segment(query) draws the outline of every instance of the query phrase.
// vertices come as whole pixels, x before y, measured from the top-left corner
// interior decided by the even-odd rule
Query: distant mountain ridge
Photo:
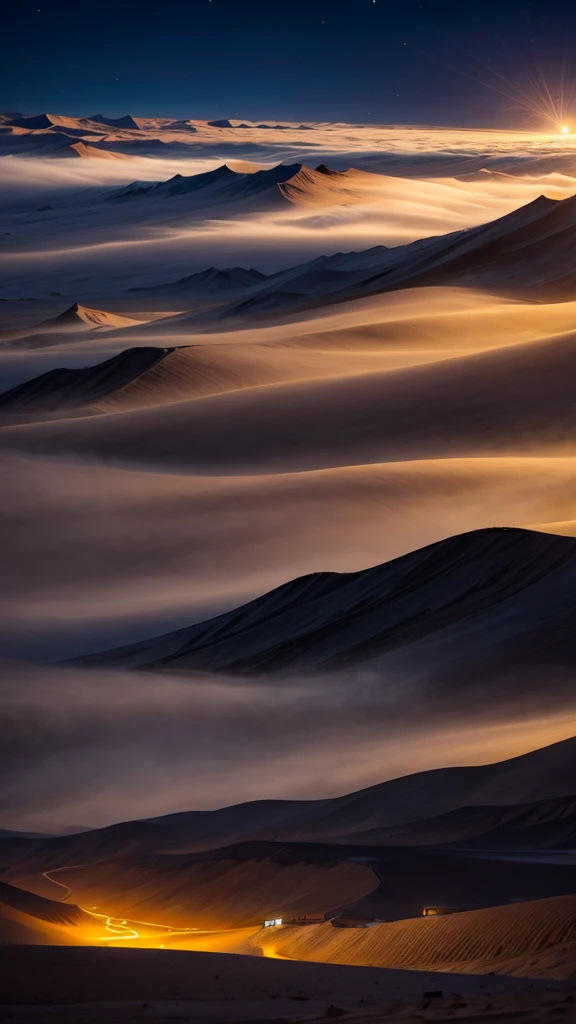
[[[299,859],[332,862],[354,858],[368,861],[375,856],[393,861],[411,856],[420,865],[428,854],[416,848],[442,847],[457,860],[470,851],[497,852],[506,856],[509,851],[541,851],[536,859],[546,863],[546,850],[576,850],[576,799],[573,792],[576,775],[576,736],[495,764],[434,769],[400,777],[341,797],[310,800],[259,800],[208,811],[187,811],[139,821],[125,822],[83,833],[45,838],[0,838],[0,853],[7,878],[15,877],[14,873],[62,866],[146,856],[172,857],[177,867],[176,855],[202,854],[201,859],[254,859],[271,858],[289,863]],[[567,866],[558,884],[571,869]]]
[[[55,335],[89,330],[122,328],[137,325],[140,321],[127,316],[93,308],[75,302],[57,315],[25,328],[0,330],[0,343],[23,339],[32,338],[36,335]]]
[[[202,192],[203,196],[209,195],[222,201],[243,198],[271,192],[280,202],[282,195],[279,186],[297,177],[303,168],[300,163],[286,165],[280,164],[268,169],[263,169],[248,173],[237,171],[224,164],[210,171],[186,176],[179,173],[164,181],[148,183],[139,181],[130,184],[110,194],[109,200],[115,201],[165,197],[170,198]]]
[[[576,195],[560,201],[541,196],[532,202],[496,220],[477,227],[419,240],[405,245],[323,257],[291,268],[276,275],[255,295],[222,311],[220,315],[239,317],[253,317],[270,310],[270,298],[274,295],[276,312],[292,313],[333,302],[343,302],[404,288],[454,285],[479,287],[507,294],[535,294],[556,298],[571,298],[576,282],[576,255],[572,243],[576,226]],[[323,270],[323,279],[318,282],[317,271]],[[368,265],[366,260],[368,254],[374,254]]]
[[[110,126],[119,128],[136,129],[136,131],[140,127],[131,115],[125,115],[119,118],[115,118],[107,117],[101,114],[97,114],[93,115],[90,115],[86,120],[104,125],[105,126]]]
[[[484,225],[389,248],[380,244],[367,250],[322,256],[255,281],[247,297],[238,297],[205,314],[199,314],[199,320],[246,319],[289,316],[328,304],[350,301],[400,289],[439,286],[478,287],[504,294],[571,299],[576,282],[576,254],[571,243],[576,227],[576,196],[558,201],[541,196],[534,201]],[[335,181],[336,195],[348,172],[331,172],[322,166],[313,171],[301,165],[289,165],[249,174],[238,174],[224,165],[214,171],[154,184],[136,182],[113,194],[112,199],[146,196],[176,196],[203,191],[222,202],[268,196],[299,203],[313,201],[316,188]]]
[[[155,286],[130,288],[129,292],[147,293],[151,294],[160,293],[164,295],[185,293],[214,294],[253,287],[262,283],[268,279],[268,275],[252,268],[248,269],[237,267],[220,269],[211,267],[206,270],[185,276],[175,281]]]

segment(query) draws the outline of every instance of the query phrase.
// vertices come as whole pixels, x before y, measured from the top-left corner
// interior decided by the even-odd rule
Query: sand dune
[[[4,620],[12,638],[34,607],[37,633],[62,635],[66,616],[91,624],[95,650],[153,633],[138,617],[161,612],[160,632],[243,602],[297,575],[329,569],[348,572],[392,558],[444,536],[502,523],[558,532],[554,524],[574,521],[574,458],[546,444],[533,419],[531,400],[546,428],[559,418],[558,390],[565,387],[565,424],[569,434],[569,352],[574,303],[534,304],[504,301],[462,289],[420,289],[333,307],[295,324],[194,336],[177,317],[128,329],[132,345],[188,345],[171,355],[178,373],[162,375],[171,365],[167,359],[152,370],[153,387],[143,389],[142,378],[130,394],[106,399],[106,412],[194,397],[195,401],[160,409],[162,430],[151,425],[142,443],[142,425],[150,413],[138,413],[139,436],[133,441],[133,418],[100,417],[111,466],[85,465],[77,455],[72,476],[61,471],[39,451],[73,451],[80,423],[58,426],[59,439],[41,445],[34,432],[18,438],[21,446],[37,445],[38,456],[9,459],[12,477],[10,538],[38,558],[14,561],[13,542],[4,557],[5,593],[11,596]],[[18,352],[18,375],[5,355],[7,382],[28,380],[51,366],[86,365],[126,349],[126,331],[63,332],[73,347],[61,353]],[[514,431],[526,431],[526,441],[505,454],[499,432],[509,401],[517,414],[508,421]],[[25,508],[31,490],[45,513],[32,541],[25,535]],[[454,410],[437,458],[430,459],[430,444],[450,402]],[[477,381],[483,358],[446,358],[494,348],[492,370]],[[477,384],[486,419],[475,424],[465,414]],[[420,390],[411,374],[388,374],[390,367],[418,362]],[[287,472],[286,452],[295,446],[303,455],[299,472]],[[197,395],[232,389],[221,410]],[[566,372],[546,368],[548,344],[553,358],[563,349]],[[446,387],[425,386],[425,360],[432,374],[445,374]],[[71,627],[72,645],[49,650],[48,657],[83,650]],[[95,498],[107,522],[122,530],[121,552],[96,508]],[[316,377],[315,382],[267,389],[262,384]],[[87,547],[71,524],[71,508],[91,542]],[[245,476],[232,455],[240,450],[253,466]],[[82,564],[87,588],[74,581],[69,567]],[[245,437],[249,407],[259,410],[255,428]],[[342,466],[309,472],[312,457],[318,465],[338,459]],[[338,392],[315,411],[313,401],[333,389]],[[343,438],[328,437],[332,420],[342,429]],[[360,400],[373,385],[373,409]],[[243,405],[242,416],[233,415],[228,399]],[[448,367],[458,368],[461,376],[448,384]],[[499,380],[497,364],[503,356],[506,368]],[[439,457],[457,447],[462,457]],[[96,430],[89,449],[100,451]],[[162,467],[162,478],[152,476],[151,466]],[[544,381],[551,392],[549,417]],[[114,468],[115,459],[124,455],[124,467]],[[169,473],[176,456],[182,468]],[[426,404],[438,392],[429,414]],[[527,376],[533,379],[521,398]]]
[[[334,171],[321,164],[315,169],[303,167],[287,181],[279,184],[280,193],[296,205],[345,205],[367,201],[367,188],[368,182],[377,188],[378,177],[359,171],[350,170],[343,172]]]
[[[131,292],[145,293],[151,297],[158,294],[165,295],[214,294],[239,290],[262,283],[268,276],[256,270],[237,267],[222,270],[212,267],[207,270],[186,276],[176,281],[145,288],[132,288]]]
[[[221,859],[192,863],[183,858],[160,858],[147,860],[110,862],[59,870],[57,878],[71,887],[75,897],[87,905],[105,905],[109,913],[119,917],[138,918],[175,927],[218,929],[258,926],[271,914],[289,919],[303,916],[320,917],[334,906],[359,898],[377,886],[377,878],[370,869],[362,864],[279,863],[263,858],[254,861],[227,859],[225,853]]]
[[[94,146],[82,141],[78,141],[69,145],[69,151],[84,159],[125,160],[129,158],[125,154],[111,150],[101,150]]]
[[[336,671],[359,664],[378,662],[382,671],[409,658],[412,667],[433,657],[433,663],[442,665],[441,676],[447,683],[464,663],[474,662],[475,671],[499,675],[507,669],[569,664],[571,607],[566,600],[566,589],[575,570],[576,549],[572,539],[516,530],[492,529],[456,537],[376,568],[346,576],[324,573],[298,579],[231,613],[171,634],[86,659],[84,663],[248,673],[303,671]]]
[[[0,411],[21,412],[32,410],[41,412],[79,407],[105,401],[107,397],[128,387],[169,355],[170,349],[141,348],[128,350],[94,367],[83,368],[78,370],[61,368],[49,371],[41,376],[0,395]]]
[[[60,864],[54,877],[72,888],[72,899],[109,908],[110,913],[181,927],[211,928],[256,926],[276,913],[287,921],[298,917],[317,918],[327,912],[343,924],[376,920],[390,921],[422,917],[423,906],[445,906],[467,910],[562,895],[573,891],[573,860],[486,856],[426,848],[393,849],[312,843],[254,841],[210,851],[181,854],[139,854],[112,860],[92,859],[88,843],[83,864]],[[17,877],[17,884],[33,890],[45,880],[31,875]],[[38,850],[35,867],[42,862]]]
[[[280,324],[234,325],[234,329],[215,330],[212,323],[209,335],[198,323],[196,314],[181,313],[161,321],[153,320],[130,332],[136,344],[161,344],[159,337],[170,336],[171,344],[235,344],[245,349],[254,345],[272,347],[277,351],[286,348],[305,347],[324,353],[327,375],[336,350],[351,349],[358,358],[360,371],[362,353],[379,350],[400,365],[409,365],[417,358],[423,362],[515,345],[553,339],[573,330],[576,306],[573,302],[544,304],[506,299],[471,289],[455,287],[437,287],[393,292],[309,311]],[[99,340],[99,344],[124,343],[121,333],[111,332]],[[157,303],[165,286],[160,287],[149,296]],[[193,291],[181,303],[195,305]],[[142,292],[139,302],[147,301],[148,289]],[[126,304],[136,302],[136,293],[132,293]],[[357,254],[340,254],[343,261]],[[170,300],[175,304],[176,294]]]
[[[539,955],[549,950],[569,954],[557,973],[552,970],[551,977],[570,978],[576,974],[576,895],[555,899],[430,918],[377,925],[368,929],[338,929],[329,924],[277,930],[273,940],[276,952],[295,958],[356,965],[398,967],[421,970],[458,971],[465,973],[487,973],[488,969],[499,972],[530,976],[531,967],[537,965]]]
[[[221,953],[131,949],[61,949],[16,947],[5,951],[5,962],[10,980],[10,1013],[16,1021],[29,1019],[31,1001],[64,1024],[75,1024],[81,1003],[83,1017],[90,1024],[104,1024],[147,1019],[154,1024],[162,1024],[176,1013],[197,1024],[212,1024],[216,1021],[258,1022],[282,1020],[326,1020],[330,1005],[349,1009],[348,1024],[359,1024],[367,1019],[406,1020],[408,1012],[419,1013],[425,991],[442,987],[447,995],[437,1008],[448,1013],[457,991],[469,1003],[465,1012],[475,1021],[490,1003],[498,1014],[513,1014],[521,1023],[547,1020],[551,1010],[570,1011],[565,1000],[574,998],[569,989],[532,984],[522,979],[493,977],[489,980],[473,977],[305,963],[298,964],[265,957],[230,956]],[[3,987],[0,997],[8,995]]]
[[[272,209],[281,207],[283,194],[280,190],[280,185],[293,180],[304,171],[300,164],[281,165],[268,169],[263,169],[248,173],[237,171],[224,164],[214,170],[188,176],[178,173],[166,181],[148,184],[136,181],[109,195],[108,200],[118,203],[130,201],[138,203],[142,214],[141,203],[159,199],[167,200],[185,196],[191,200],[196,200],[203,212],[207,205],[217,207],[222,204],[240,204],[249,200],[252,209],[259,200]]]
[[[115,861],[125,863],[131,873],[138,857],[162,854],[186,854],[188,860],[167,860],[165,870],[183,871],[192,853],[238,845],[234,856],[240,863],[271,859],[276,863],[325,863],[382,861],[382,891],[372,895],[367,913],[373,912],[376,898],[380,911],[397,916],[419,915],[423,905],[489,905],[514,897],[553,895],[570,891],[574,863],[569,854],[574,845],[573,784],[575,744],[574,738],[497,764],[440,769],[412,774],[333,799],[300,801],[260,800],[210,811],[187,811],[145,821],[124,823],[79,834],[34,839],[4,838],[0,840],[2,859],[10,880],[51,868]],[[457,840],[462,848],[500,850],[500,868],[482,853],[471,857],[456,848],[431,854],[424,845],[447,846]],[[506,849],[535,850],[554,848],[560,844],[567,850],[566,858],[527,857],[505,858]],[[504,822],[503,834],[509,836],[504,844],[493,823]],[[54,895],[43,880],[41,894]],[[334,907],[347,901],[334,896]],[[471,891],[470,876],[476,880]]]
[[[364,253],[350,253],[344,263],[340,253],[335,257],[328,256],[277,275],[263,286],[260,293],[230,309],[227,315],[252,316],[270,311],[270,295],[275,294],[277,306],[287,310],[304,309],[331,301],[342,301],[400,288],[422,286],[471,285],[513,295],[534,294],[571,297],[576,271],[570,241],[576,221],[576,199],[573,195],[560,201],[541,196],[532,202],[490,223],[467,230],[424,239],[389,249],[369,250],[372,265],[368,270]]]
[[[140,126],[130,114],[119,118],[113,118],[107,117],[101,114],[94,114],[96,115],[91,115],[85,120],[102,124],[106,126],[118,128],[138,129]]]
[[[215,159],[222,160],[222,149],[214,144],[215,130],[199,123],[147,124],[139,118],[135,129],[109,127],[92,120],[61,118],[50,128],[31,130],[6,126],[0,138],[1,151],[18,153],[24,180],[40,157],[45,158],[49,208],[31,203],[25,216],[21,196],[14,210],[2,213],[2,237],[11,251],[36,253],[35,263],[45,262],[39,244],[55,252],[83,249],[82,260],[92,264],[92,256],[107,262],[106,255],[94,247],[114,242],[123,246],[132,286],[156,284],[166,250],[177,259],[175,278],[203,268],[202,253],[216,246],[214,261],[233,258],[242,261],[255,251],[258,269],[269,273],[345,246],[360,249],[380,242],[392,247],[476,226],[532,201],[544,192],[553,199],[563,199],[576,191],[576,180],[569,174],[502,175],[466,173],[478,163],[469,152],[455,171],[464,179],[444,176],[450,172],[439,163],[424,181],[417,154],[408,157],[415,165],[405,178],[395,168],[377,167],[381,174],[351,167],[355,153],[348,153],[344,171],[341,155],[332,171],[332,152],[324,155],[313,134],[296,131],[279,147],[277,129],[248,129],[240,142],[236,128],[227,132],[234,159],[215,168]],[[150,262],[139,281],[132,247],[136,239],[146,240],[161,257]],[[53,195],[54,183],[64,178],[85,180],[94,187],[71,195]],[[399,260],[409,277],[415,270],[413,254],[396,250],[394,264]],[[298,288],[283,297],[284,306],[297,306]],[[83,167],[66,167],[52,156],[71,157]],[[179,240],[187,235],[195,238],[193,249],[180,247]],[[340,284],[348,288],[362,284],[353,276]],[[333,147],[337,138],[322,134],[319,138]],[[72,261],[67,276],[73,277],[77,267]],[[308,281],[308,303],[315,297]],[[260,310],[271,301],[263,295]],[[149,262],[139,253],[136,263]],[[42,209],[50,216],[36,217]],[[100,272],[91,281],[103,280]]]
[[[151,184],[136,182],[112,194],[111,199],[138,199],[146,196],[152,198],[162,195],[170,197],[201,191],[205,202],[208,192],[212,200],[218,195],[228,200],[241,198],[246,193],[255,194],[271,190],[274,195],[283,197],[296,206],[307,205],[328,207],[364,203],[381,200],[387,180],[381,176],[353,169],[345,171],[334,171],[322,164],[314,169],[296,163],[286,165],[282,164],[269,169],[252,169],[248,174],[225,164],[213,171],[190,176],[177,175],[167,181]]]
[[[497,850],[572,849],[576,844],[576,806],[573,796],[564,798],[503,806],[478,806],[462,807],[448,813],[407,824],[368,829],[353,835],[348,834],[342,839],[347,843],[370,844],[399,846],[440,844],[493,851]]]
[[[3,471],[13,482],[2,507],[10,525],[3,535],[4,649],[26,659],[30,650],[29,615],[34,611],[34,643],[38,656],[50,660],[116,646],[176,628],[239,605],[299,575],[330,570],[349,572],[396,557],[450,534],[506,522],[521,525],[566,520],[573,516],[575,459],[530,457],[422,461],[346,468],[309,473],[237,476],[201,476],[90,464],[74,458],[64,462],[40,456],[2,458]],[[40,523],[30,538],[27,513],[32,494]],[[561,737],[547,733],[545,741]]]
[[[572,334],[520,347],[514,346],[426,365],[330,380],[281,385],[133,414],[125,418],[109,417],[93,422],[4,429],[1,444],[23,451],[84,454],[101,458],[190,467],[200,472],[296,471],[358,464],[421,459],[538,454],[550,456],[571,455],[576,451],[572,413],[571,377],[576,356]]]
[[[314,348],[291,351],[283,346],[273,349],[262,343],[244,347],[231,345],[198,345],[169,348],[144,347],[128,349],[96,365],[77,369],[56,368],[0,394],[0,412],[23,413],[84,409],[88,411],[114,412],[160,405],[287,381],[343,376],[372,368],[381,369],[397,361],[385,352],[350,353],[343,349],[328,360]],[[415,361],[425,360],[425,356],[417,355]],[[409,355],[402,360],[411,361]]]
[[[0,945],[23,944],[82,944],[88,939],[94,939],[99,928],[95,919],[75,905],[53,901],[0,881]]]
[[[73,305],[58,315],[26,328],[0,331],[0,345],[4,342],[32,337],[37,334],[46,334],[54,337],[63,333],[83,331],[98,329],[115,329],[134,326],[140,323],[139,319],[87,307],[75,302]]]

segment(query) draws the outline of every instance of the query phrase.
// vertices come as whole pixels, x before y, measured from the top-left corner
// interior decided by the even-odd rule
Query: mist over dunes
[[[0,116],[0,469],[2,475],[0,765],[10,784],[0,790],[0,940],[12,973],[0,1002],[48,1002],[62,1022],[81,1012],[165,1021],[176,1012],[198,1022],[343,1019],[530,1019],[570,1009],[576,966],[574,871],[576,840],[575,740],[576,446],[574,410],[576,177],[573,135],[240,119],[217,110],[211,119],[144,117],[102,105],[98,114],[11,113]],[[98,1000],[86,1001],[98,978]]]

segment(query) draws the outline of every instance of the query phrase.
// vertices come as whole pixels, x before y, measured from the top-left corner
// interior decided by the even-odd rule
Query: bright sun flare
[[[571,133],[571,129],[570,126],[566,125],[562,125],[560,128],[560,133],[566,135]]]

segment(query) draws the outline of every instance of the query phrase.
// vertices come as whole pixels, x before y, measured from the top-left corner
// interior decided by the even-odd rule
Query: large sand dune
[[[289,919],[304,917],[319,918],[334,907],[359,898],[378,886],[377,879],[369,867],[360,864],[299,862],[282,864],[264,857],[254,860],[227,859],[225,851],[219,859],[193,863],[184,858],[162,858],[109,862],[60,870],[55,878],[71,887],[74,897],[86,905],[105,906],[108,912],[120,917],[136,918],[176,927],[220,930],[260,925],[269,916]]]
[[[293,471],[389,461],[525,454],[567,455],[576,453],[570,382],[575,360],[573,335],[553,339],[392,371],[355,374],[349,378],[288,383],[206,399],[201,403],[181,403],[125,416],[101,418],[95,421],[3,430],[0,443],[22,451],[79,454],[108,459],[189,467],[197,471]]]
[[[426,663],[431,659],[446,682],[460,674],[463,665],[473,661],[475,671],[498,676],[522,665],[524,671],[553,664],[568,667],[571,659],[572,609],[566,596],[574,570],[576,550],[572,539],[505,529],[493,529],[456,537],[379,567],[350,575],[322,574],[300,578],[233,612],[175,633],[84,659],[85,664],[200,670],[262,674],[293,671],[334,671],[392,656],[391,665]]]
[[[55,896],[62,889],[47,890],[45,878],[34,873],[34,866],[52,862],[60,865],[50,878],[71,888],[70,899],[89,906],[96,905],[121,918],[141,919],[175,927],[210,929],[254,926],[273,917],[319,919],[326,913],[345,922],[421,918],[423,907],[451,907],[464,910],[510,904],[525,900],[564,895],[573,891],[574,858],[502,856],[428,848],[395,849],[311,843],[248,842],[212,851],[181,854],[143,854],[104,861],[90,856],[95,844],[85,843],[83,862],[75,866],[72,855],[50,850],[46,844],[10,869],[13,874],[24,867],[32,873],[16,876],[16,885]],[[185,826],[166,832],[164,850],[180,835],[179,846],[185,847]],[[162,837],[156,834],[156,848],[162,848]]]
[[[556,965],[546,964],[550,977],[573,978],[576,971],[576,896],[567,896],[552,900],[521,903],[511,906],[377,925],[367,929],[335,928],[330,924],[275,930],[273,945],[278,954],[301,959],[370,966],[399,967],[420,970],[461,971],[465,973],[487,973],[491,971],[530,977],[532,972],[538,973],[541,955],[550,952],[556,957]]]
[[[354,835],[347,834],[343,841],[350,843],[400,846],[441,844],[494,851],[574,848],[576,840],[576,810],[574,798],[570,797],[503,806],[470,806],[414,822],[364,830]]]
[[[286,307],[295,305],[295,296],[300,296],[300,305],[311,304],[322,296],[323,303],[337,295],[337,301],[405,287],[454,284],[473,285],[515,294],[538,291],[545,294],[571,296],[576,268],[572,262],[571,238],[576,216],[576,201],[573,196],[559,201],[542,196],[531,203],[491,223],[465,231],[417,241],[407,246],[382,250],[368,273],[362,258],[351,254],[345,266],[329,257],[278,276],[276,281],[263,286],[262,292],[264,299],[272,287],[286,294]],[[236,312],[257,311],[260,299],[243,303]],[[321,266],[324,277],[319,279],[316,272]]]
[[[289,381],[316,378],[347,377],[369,369],[380,370],[399,361],[410,363],[410,355],[391,356],[385,351],[348,352],[345,348],[338,350],[327,359],[325,354],[313,347],[302,346],[295,350],[284,346],[273,347],[257,343],[249,346],[197,344],[174,349],[149,346],[128,349],[94,366],[54,369],[14,387],[0,395],[0,412],[39,412],[86,408],[86,411],[115,412],[183,401],[189,399]],[[414,362],[426,361],[426,352],[412,356]]]

